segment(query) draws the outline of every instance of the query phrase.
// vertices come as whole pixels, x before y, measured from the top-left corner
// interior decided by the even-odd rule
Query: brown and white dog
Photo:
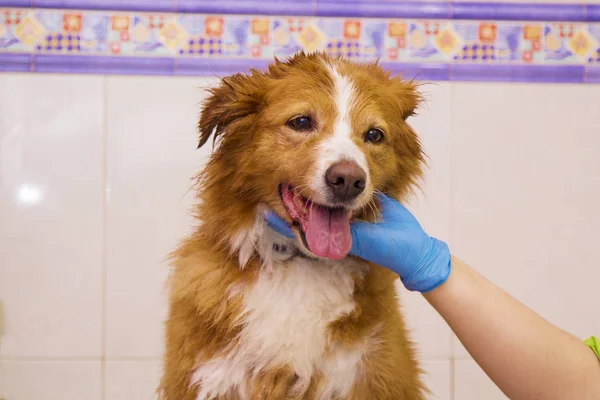
[[[199,125],[201,147],[213,136],[215,149],[200,178],[197,212],[200,226],[174,253],[174,269],[170,283],[170,312],[166,325],[166,350],[160,396],[164,400],[245,399],[386,399],[403,400],[424,399],[425,391],[399,308],[395,288],[396,275],[381,267],[348,255],[351,246],[350,219],[375,220],[377,215],[376,191],[401,200],[420,176],[423,156],[418,138],[406,121],[421,101],[414,84],[384,72],[377,64],[362,65],[318,54],[299,54],[285,62],[275,61],[267,71],[233,75],[222,80],[203,105]],[[298,239],[288,239],[267,228],[262,215],[271,209],[292,225]]]

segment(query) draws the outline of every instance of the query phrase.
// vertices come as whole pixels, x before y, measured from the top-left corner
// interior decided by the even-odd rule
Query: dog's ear
[[[260,105],[261,97],[259,92],[260,86],[265,76],[255,70],[250,75],[238,74],[223,78],[218,86],[208,89],[209,95],[203,104],[202,110],[198,124],[199,134],[199,141],[198,148],[202,147],[213,134],[213,143],[220,136],[226,133],[229,125],[235,121],[255,113]]]
[[[402,121],[416,114],[417,109],[421,104],[423,100],[422,95],[418,92],[419,85],[413,81],[404,80],[399,77],[395,77],[391,79],[390,86],[394,92],[394,96],[400,107]]]

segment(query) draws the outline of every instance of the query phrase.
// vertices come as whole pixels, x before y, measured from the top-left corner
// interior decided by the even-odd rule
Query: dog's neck
[[[289,239],[267,227],[266,230],[267,235],[266,241],[271,243],[271,251],[265,251],[263,252],[259,251],[259,255],[263,260],[270,257],[272,261],[277,262],[285,261],[297,256],[301,256],[302,254],[294,242],[294,239]]]
[[[298,256],[305,257],[298,248],[296,240],[288,238],[280,234],[268,227],[264,220],[264,213],[259,210],[253,223],[249,228],[242,229],[230,239],[230,245],[231,253],[237,253],[240,268],[244,268],[250,259],[255,256],[259,257],[264,267],[270,268],[275,263],[286,261]]]

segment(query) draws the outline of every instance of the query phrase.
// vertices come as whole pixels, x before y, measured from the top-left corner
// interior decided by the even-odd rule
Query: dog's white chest
[[[327,327],[329,323],[352,311],[355,307],[353,297],[354,283],[350,274],[355,268],[345,262],[329,265],[297,257],[283,265],[274,265],[272,269],[263,271],[253,287],[243,288],[245,312],[243,317],[245,324],[240,339],[231,349],[227,349],[222,355],[199,366],[194,373],[192,384],[199,384],[201,388],[198,400],[209,399],[226,393],[237,392],[241,398],[249,398],[246,385],[251,374],[256,374],[263,370],[287,366],[293,369],[298,378],[296,385],[298,390],[306,389],[315,371],[323,375],[323,383],[319,389],[319,398],[328,399],[335,395],[344,397],[350,392],[360,365],[363,351],[329,346],[327,335]]]

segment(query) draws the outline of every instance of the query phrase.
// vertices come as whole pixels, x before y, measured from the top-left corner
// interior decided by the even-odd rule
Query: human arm
[[[572,399],[585,400],[600,399],[600,362],[588,346],[570,334],[551,324],[489,281],[463,262],[453,256],[451,274],[445,282],[424,296],[446,321],[476,362],[505,394],[513,400],[559,400]]]
[[[381,197],[382,222],[374,224],[360,222],[352,224],[352,254],[383,266],[399,274],[404,284],[410,290],[422,292],[431,305],[442,315],[475,360],[503,392],[515,400],[600,399],[600,364],[589,347],[571,335],[552,325],[494,285],[458,259],[450,257],[450,251],[444,243],[427,235],[409,211],[393,199]],[[283,234],[294,235],[290,230],[284,233],[286,225],[270,215],[266,220],[272,228]]]

